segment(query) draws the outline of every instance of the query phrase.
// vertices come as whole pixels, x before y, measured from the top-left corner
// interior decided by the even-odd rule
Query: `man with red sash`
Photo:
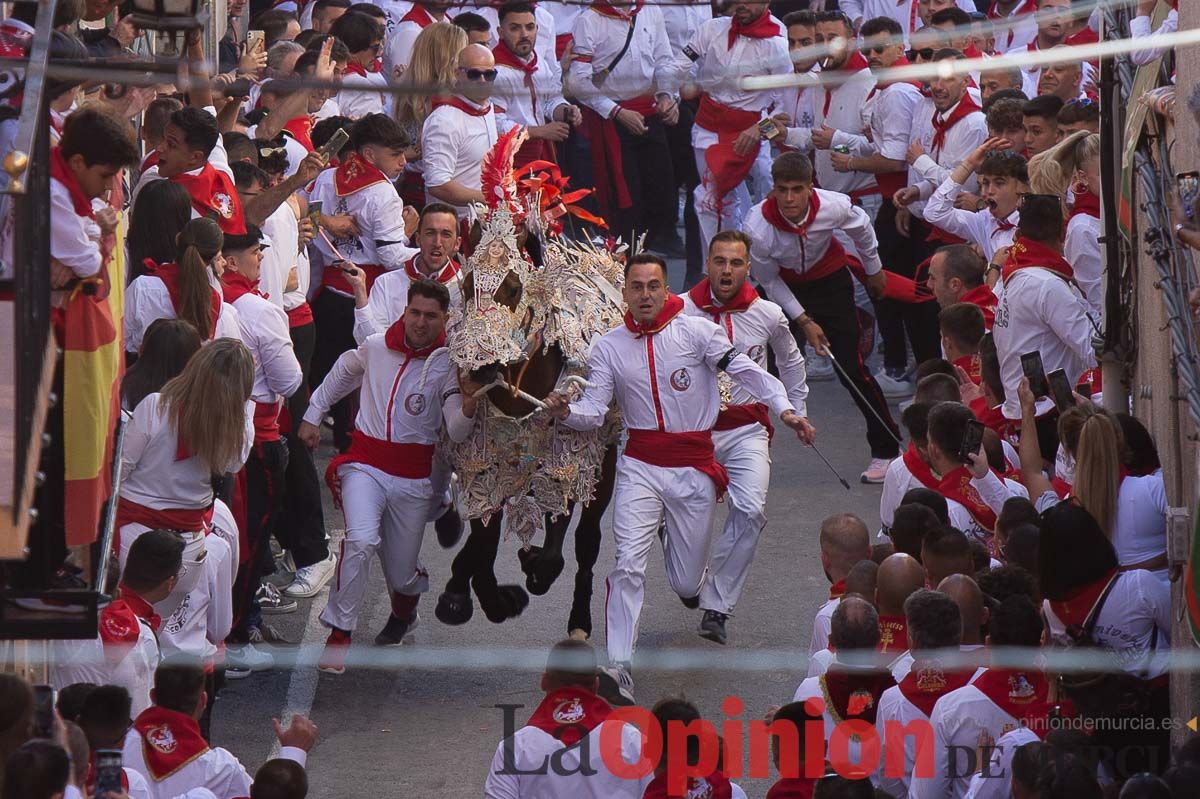
[[[927,723],[937,701],[943,696],[968,684],[978,672],[974,667],[943,663],[944,652],[957,650],[961,644],[963,620],[955,601],[941,592],[922,589],[909,596],[903,607],[913,661],[907,675],[895,686],[885,691],[880,699],[877,722],[886,737],[890,723],[902,726]],[[902,764],[902,769],[886,769],[879,786],[893,796],[907,796],[916,761],[916,748],[921,736],[908,735],[903,738],[903,761],[895,751],[887,751],[890,762]]]
[[[191,198],[194,217],[212,217],[227,235],[245,235],[246,224],[242,207],[219,133],[214,113],[210,110],[189,106],[172,113],[159,146],[157,165],[145,169],[139,181],[139,187],[154,178],[165,178],[184,186]]]
[[[92,687],[85,697],[75,720],[85,735],[90,753],[84,785],[78,787],[89,797],[96,795],[95,752],[101,749],[122,749],[133,718],[149,706],[149,692],[155,671],[152,667],[147,673],[145,687],[145,704],[139,707],[133,705],[129,691],[120,684],[100,683]],[[121,769],[120,779],[121,789],[132,799],[152,799],[153,795],[146,779],[138,772],[126,766]]]
[[[862,477],[863,482],[881,483],[889,461],[898,455],[898,433],[883,395],[859,355],[860,326],[855,309],[851,269],[861,276],[872,296],[882,296],[890,280],[883,272],[870,216],[843,194],[814,188],[812,165],[802,153],[788,152],[778,157],[772,165],[773,188],[769,198],[752,209],[743,226],[752,239],[752,275],[771,300],[781,306],[790,321],[799,326],[810,344],[821,353],[827,347],[853,382],[851,392],[865,420],[872,459]],[[857,258],[846,253],[835,231],[847,237],[855,247]]]
[[[318,667],[326,673],[341,675],[368,581],[371,558],[378,549],[391,599],[391,616],[375,640],[377,645],[398,645],[417,622],[416,606],[420,596],[428,587],[428,575],[418,558],[433,491],[430,476],[443,421],[452,440],[460,441],[470,433],[476,400],[460,395],[457,374],[450,363],[443,333],[450,299],[444,285],[423,279],[411,284],[405,313],[382,334],[371,335],[361,346],[342,355],[313,395],[297,434],[311,449],[319,443],[321,422],[334,402],[361,387],[360,405],[349,450],[333,459],[325,475],[336,502],[342,506],[347,522],[335,580],[320,621],[331,630]]]
[[[453,4],[444,0],[417,0],[393,28],[389,25],[386,48],[383,57],[383,73],[389,77],[401,75],[408,67],[411,60],[413,45],[418,35],[426,28],[435,22],[449,21],[451,16],[448,12]]]
[[[1043,621],[1038,609],[1027,596],[1015,595],[1005,600],[991,615],[987,642],[990,647],[1025,647],[1032,664],[1027,667],[989,667],[973,677],[968,684],[944,694],[934,704],[929,717],[933,730],[933,770],[918,769],[912,776],[910,794],[915,799],[961,799],[966,793],[972,773],[981,764],[969,762],[970,753],[979,753],[982,747],[993,747],[1004,734],[1022,725],[1043,736],[1049,728],[1047,720],[1055,705],[1049,695],[1050,684],[1045,674],[1032,665],[1034,651],[1042,645]],[[922,754],[916,753],[916,762],[921,762]]]
[[[1036,14],[1030,15],[1035,25],[1034,35],[1023,45],[1014,45],[1003,51],[1007,55],[1019,55],[1047,50],[1065,43],[1070,31],[1073,19],[1071,0],[1033,0],[1032,4],[1036,9]],[[1039,95],[1039,85],[1043,68],[1041,64],[1032,64],[1023,67],[1023,90],[1029,98]]]
[[[1016,237],[997,285],[998,302],[993,333],[1006,398],[1002,409],[1006,419],[1021,419],[1017,388],[1023,373],[1020,359],[1024,353],[1039,352],[1046,375],[1060,367],[1072,381],[1097,364],[1091,340],[1096,329],[1088,314],[1088,305],[1075,280],[1073,268],[1062,256],[1064,221],[1061,199],[1055,196],[1028,195],[1022,204]],[[1048,422],[1039,424],[1039,442],[1047,460],[1053,460],[1057,442],[1052,402],[1044,397],[1038,402],[1037,415]]]
[[[843,598],[833,613],[830,640],[836,659],[822,675],[807,678],[800,683],[793,697],[792,702],[810,701],[810,707],[821,707],[827,741],[838,725],[846,721],[859,721],[875,726],[882,694],[897,684],[891,672],[879,662],[877,651],[880,639],[879,615],[869,602],[857,596],[851,595]],[[860,753],[861,742],[851,735],[848,745],[848,764],[865,763]],[[881,757],[870,772],[863,770],[862,777],[873,776],[882,769],[883,761]]]
[[[1072,208],[1067,223],[1063,252],[1065,258],[1071,265],[1080,289],[1084,293],[1092,317],[1098,320],[1103,318],[1104,280],[1104,271],[1101,244],[1100,197],[1085,185],[1075,185]],[[1099,170],[1099,159],[1097,155],[1082,166],[1085,170]],[[1099,183],[1097,171],[1094,182],[1098,191]],[[1078,146],[1085,146],[1082,141]]]
[[[659,535],[659,520],[665,517],[664,549],[668,582],[688,608],[698,608],[712,543],[711,524],[716,502],[729,484],[724,468],[715,460],[712,432],[720,408],[717,373],[723,370],[736,384],[764,403],[799,435],[808,435],[812,429],[793,407],[783,385],[730,343],[727,331],[712,322],[684,314],[684,301],[668,291],[666,263],[655,255],[634,255],[626,269],[624,297],[628,307],[624,323],[595,342],[588,358],[590,387],[574,402],[556,392],[546,398],[550,413],[575,430],[600,428],[614,400],[622,412],[630,438],[617,464],[613,528],[617,544],[616,563],[608,578],[606,609],[608,655],[623,695],[632,693],[632,678],[629,669],[643,598],[646,566],[652,544]]]
[[[988,138],[956,167],[935,191],[925,205],[923,212],[928,223],[979,248],[985,258],[991,260],[1001,251],[1010,246],[1016,229],[1017,208],[1020,197],[1029,191],[1026,159],[1011,149],[1011,143],[1001,138]],[[956,202],[964,190],[964,183],[976,174],[980,196],[986,206],[981,210],[971,211],[956,207]]]
[[[977,306],[984,315],[985,331],[990,332],[994,323],[997,298],[985,281],[986,261],[968,244],[955,244],[940,247],[930,259],[927,281],[928,288],[933,294],[942,309],[958,303],[969,303]]]
[[[663,16],[657,4],[634,0],[595,0],[575,22],[573,53],[566,80],[568,92],[581,102],[583,117],[582,133],[591,154],[591,180],[577,181],[594,187],[601,213],[626,241],[633,241],[634,231],[648,233],[647,249],[674,240],[677,198],[670,188],[676,185],[664,126],[677,124],[679,113],[677,94],[681,76],[670,45]]]
[[[828,600],[819,607],[813,621],[809,657],[828,648],[831,619],[845,592],[846,577],[857,562],[870,559],[871,548],[868,530],[862,520],[852,513],[833,515],[822,522],[819,535],[820,557],[823,571],[831,583]]]
[[[546,694],[523,728],[516,729],[506,720],[506,738],[498,745],[484,785],[484,799],[529,799],[533,797],[571,797],[577,799],[641,799],[651,778],[649,774],[635,779],[614,775],[609,767],[619,756],[630,767],[642,754],[643,734],[633,725],[612,717],[610,705],[598,695],[599,683],[596,655],[588,643],[565,639],[552,647],[539,685]]]
[[[767,0],[740,0],[729,7],[731,16],[719,16],[702,24],[689,46],[688,56],[693,62],[689,79],[702,91],[691,138],[701,182],[695,190],[696,211],[703,243],[709,242],[720,229],[739,229],[751,202],[744,182],[762,148],[764,136],[757,123],[780,98],[777,92],[745,90],[740,85],[744,77],[791,73],[792,67],[783,25],[769,13]]]
[[[254,356],[255,373],[251,399],[256,403],[253,416],[254,445],[238,478],[238,486],[245,503],[245,520],[242,526],[241,565],[234,591],[234,628],[230,638],[229,657],[235,663],[247,643],[252,605],[262,577],[275,571],[269,541],[282,505],[287,448],[281,437],[279,419],[284,401],[298,390],[303,380],[302,370],[294,352],[286,312],[257,292],[262,256],[261,231],[250,224],[244,236],[226,235],[223,248],[226,264],[221,279],[224,298],[237,312],[243,341]]]
[[[1036,18],[1037,4],[1035,0],[993,0],[986,13],[988,18],[1000,26],[995,35],[996,44],[995,48],[997,53],[1005,53],[1013,49],[1026,47],[1037,35],[1038,27]]]
[[[224,748],[210,747],[201,732],[197,721],[207,704],[204,669],[190,660],[164,661],[154,674],[153,705],[138,715],[124,742],[123,763],[146,778],[153,796],[160,799],[179,796],[194,788],[206,788],[218,799],[233,799],[250,795],[251,777],[234,755]],[[276,736],[281,746],[279,757],[295,761],[303,766],[316,739],[317,727],[304,716],[296,714],[286,730],[275,720]]]
[[[740,387],[731,387],[718,415],[713,436],[716,460],[726,468],[729,479],[730,507],[724,526],[714,543],[707,576],[699,600],[704,613],[699,632],[701,636],[722,644],[726,642],[725,625],[741,593],[753,558],[759,534],[766,525],[765,506],[770,477],[769,447],[773,431],[767,407]],[[731,344],[766,369],[768,346],[774,351],[776,368],[794,409],[805,418],[807,390],[804,360],[783,311],[774,303],[761,298],[747,281],[750,265],[750,238],[740,231],[728,230],[717,233],[708,247],[708,276],[683,296],[684,313],[714,321],[725,331]],[[807,429],[801,440],[809,441],[815,432],[805,419]]]
[[[511,1],[498,10],[499,43],[492,49],[498,73],[493,94],[504,110],[497,121],[498,132],[504,133],[514,125],[525,125],[529,138],[518,152],[514,164],[517,169],[532,161],[556,162],[555,143],[565,141],[573,126],[577,127],[583,120],[578,108],[568,103],[562,96],[561,79],[549,65],[544,65],[537,50],[539,27],[533,3]]]
[[[982,361],[980,353],[980,344],[986,332],[984,315],[979,307],[970,303],[960,302],[942,309],[939,314],[939,325],[944,356],[956,367],[961,368],[971,382],[977,386],[982,383]]]
[[[391,76],[383,71],[380,56],[384,46],[384,24],[369,14],[352,12],[344,15],[335,21],[329,32],[346,46],[349,56],[342,80],[342,87],[335,97],[340,113],[356,120],[369,115],[385,112],[390,106],[390,95],[375,91],[364,91],[363,89],[385,88]]]
[[[454,206],[465,227],[470,204],[483,202],[481,164],[498,140],[496,112],[489,99],[497,73],[495,58],[490,50],[481,45],[469,45],[458,54],[457,81],[458,92],[447,99],[434,98],[432,111],[423,124],[421,134],[422,163],[427,202],[439,201]]]

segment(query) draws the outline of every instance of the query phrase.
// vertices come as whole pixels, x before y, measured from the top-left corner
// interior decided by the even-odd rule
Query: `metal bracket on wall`
[[[1168,507],[1166,515],[1167,529],[1167,552],[1170,577],[1172,581],[1176,580],[1189,558],[1191,553],[1193,533],[1192,511],[1185,507]]]

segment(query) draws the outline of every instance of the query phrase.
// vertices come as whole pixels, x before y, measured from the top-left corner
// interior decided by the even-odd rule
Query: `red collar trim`
[[[1108,585],[1118,575],[1118,569],[1113,569],[1100,578],[1072,592],[1065,598],[1061,600],[1050,600],[1050,606],[1055,615],[1068,627],[1082,627],[1093,610],[1100,596]]]
[[[845,580],[844,578],[831,585],[829,595],[830,600],[841,598],[845,593]]]
[[[628,21],[641,11],[644,4],[644,0],[635,0],[631,11],[615,8],[610,2],[606,2],[602,0],[595,0],[592,5],[593,10],[602,15],[613,18]]]
[[[712,293],[709,280],[707,276],[689,290],[688,295],[697,308],[706,313],[716,317],[723,313],[732,313],[745,311],[760,297],[747,280],[742,285],[737,294],[724,305],[718,305],[716,300]]]
[[[201,734],[197,721],[188,715],[152,705],[140,714],[132,725],[143,741],[143,755],[150,778],[159,783],[210,750],[208,744]]]
[[[527,77],[532,76],[538,70],[538,59],[536,49],[532,53],[529,62],[523,61],[508,45],[502,38],[499,43],[492,51],[497,65],[509,67],[521,71]]]
[[[1074,274],[1071,266],[1062,255],[1044,244],[1026,238],[1018,234],[1015,238],[1001,275],[1001,280],[1006,283],[1011,276],[1022,269],[1036,267],[1046,269],[1069,281],[1074,281]]]
[[[474,105],[459,97],[455,96],[448,98],[435,98],[432,102],[432,109],[435,110],[441,107],[446,106],[455,108],[473,117],[483,117],[488,115],[492,110],[492,105],[490,104],[481,107]]]
[[[417,255],[410,259],[405,265],[405,273],[412,281],[423,280],[435,280],[440,283],[447,284],[453,280],[460,272],[460,268],[458,264],[453,258],[449,259],[448,263],[435,274],[431,275],[423,273],[416,266],[417,259],[421,256]]]
[[[60,182],[68,191],[75,213],[79,216],[91,219],[95,218],[90,199],[84,193],[75,175],[67,164],[59,146],[51,147],[50,164],[50,177]]]
[[[891,654],[901,654],[909,649],[906,616],[901,616],[879,615],[880,641],[877,648],[880,653]]]
[[[976,669],[968,667],[962,670],[946,670],[938,660],[922,660],[914,663],[909,672],[898,685],[902,695],[928,717],[932,714],[934,706],[938,699],[950,692],[968,684]]]
[[[528,726],[536,727],[553,736],[565,746],[573,746],[611,715],[611,708],[607,702],[589,691],[576,687],[563,687],[547,694],[529,719]]]
[[[965,466],[957,467],[939,479],[935,477],[930,466],[921,459],[914,445],[911,441],[903,456],[903,462],[913,476],[926,487],[964,506],[979,525],[989,532],[994,531],[996,520],[996,513],[984,502],[971,482],[971,475]]]
[[[379,169],[365,160],[359,152],[353,152],[343,160],[335,170],[334,180],[335,192],[337,196],[345,196],[356,192],[379,183],[390,183],[386,175]]]
[[[399,319],[391,325],[385,333],[385,342],[388,348],[411,359],[421,359],[426,358],[436,350],[445,345],[446,338],[444,330],[438,338],[427,347],[419,349],[414,349],[409,346],[404,332],[404,314]]]
[[[775,228],[787,232],[806,238],[808,229],[814,221],[820,209],[820,197],[815,189],[810,193],[808,210],[803,222],[798,225],[787,219],[779,208],[776,198],[772,195],[765,200],[762,207],[764,219]]]
[[[768,39],[781,35],[780,27],[776,24],[769,11],[765,10],[760,16],[747,25],[741,26],[735,18],[732,22],[727,36],[727,49],[732,50],[739,36],[754,39]]]
[[[1045,725],[1038,723],[1046,718],[1053,705],[1048,698],[1049,684],[1044,674],[1036,671],[1024,671],[992,667],[985,670],[973,684],[1003,711],[1040,735],[1044,735]]]
[[[412,5],[414,6],[401,18],[400,22],[412,22],[418,25],[422,30],[435,22],[434,18],[420,3]]]
[[[1100,217],[1100,198],[1085,188],[1074,193],[1074,202],[1069,219],[1072,219],[1079,215],[1084,215],[1099,219]]]
[[[240,273],[228,269],[220,276],[223,290],[224,301],[232,305],[244,295],[251,294],[266,298],[263,294],[258,291],[258,282],[252,282]]]
[[[648,335],[654,335],[661,331],[683,310],[684,304],[681,298],[674,294],[669,294],[662,309],[654,320],[649,325],[643,325],[633,320],[631,314],[627,311],[624,317],[625,326],[638,338]]]
[[[819,680],[826,703],[826,710],[836,723],[851,719],[863,720],[871,724],[875,723],[879,699],[883,692],[897,683],[887,669],[871,670],[854,670],[842,668],[835,663]]]

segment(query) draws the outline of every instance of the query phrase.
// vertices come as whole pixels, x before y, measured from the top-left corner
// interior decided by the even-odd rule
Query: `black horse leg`
[[[526,586],[531,594],[540,595],[546,594],[564,568],[563,548],[567,532],[573,515],[574,503],[570,503],[566,514],[556,519],[546,516],[545,523],[546,530],[542,547],[531,546],[518,552],[521,567],[526,576]]]
[[[611,500],[615,479],[617,447],[613,445],[607,450],[601,465],[601,471],[593,500],[583,507],[575,533],[575,548],[577,568],[572,606],[568,622],[568,634],[574,637],[589,638],[592,631],[591,604],[593,579],[593,568],[598,558],[601,540],[601,520]]]
[[[490,572],[498,548],[500,518],[497,514],[486,527],[479,519],[470,519],[470,532],[462,547],[452,561],[450,578],[447,583],[445,591],[440,595],[435,614],[441,622],[451,625],[462,624],[469,620],[474,610],[470,594],[471,580],[479,570],[484,569]]]
[[[479,520],[472,520],[472,532],[467,544],[455,559],[455,566],[465,555],[464,566],[470,564],[470,582],[482,610],[491,623],[500,623],[521,613],[528,604],[529,598],[525,589],[518,585],[499,585],[494,570],[501,533],[502,515],[498,513],[493,515],[488,525],[484,526]],[[473,540],[477,543],[469,556],[467,551]]]

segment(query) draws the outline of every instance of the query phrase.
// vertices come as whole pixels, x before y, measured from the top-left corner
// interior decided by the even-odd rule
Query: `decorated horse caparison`
[[[554,164],[535,162],[522,171],[531,177],[519,181],[512,173],[512,159],[525,135],[517,128],[500,139],[483,164],[483,190],[489,204],[480,210],[479,239],[466,265],[461,308],[451,314],[447,343],[454,363],[469,373],[481,398],[472,437],[447,449],[458,479],[460,501],[470,522],[470,534],[453,561],[450,579],[437,604],[436,616],[446,624],[463,624],[473,615],[472,589],[488,619],[496,624],[521,613],[529,601],[525,587],[498,584],[493,566],[502,536],[520,540],[519,558],[529,594],[544,595],[564,568],[563,548],[575,505],[583,505],[574,537],[577,569],[568,633],[580,639],[590,636],[593,571],[601,539],[600,521],[612,495],[619,421],[616,413],[599,431],[579,432],[562,426],[543,413],[542,399],[555,389],[577,390],[587,382],[586,354],[591,342],[621,322],[623,271],[612,252],[561,237],[561,215],[571,212],[599,223],[572,204],[587,192],[567,192]],[[520,245],[527,236],[534,238],[541,257],[537,266]],[[543,544],[531,543],[544,530]]]

